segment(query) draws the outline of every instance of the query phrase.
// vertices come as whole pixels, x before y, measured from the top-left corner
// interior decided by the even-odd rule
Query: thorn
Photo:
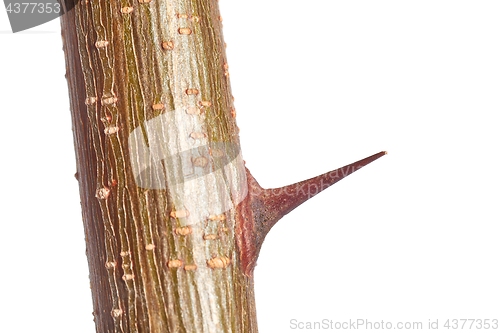
[[[261,247],[265,237],[272,227],[284,216],[303,203],[337,182],[363,167],[388,153],[384,151],[337,169],[309,179],[293,184],[279,188],[269,189],[263,189],[246,168],[249,195],[236,207],[237,235],[237,241],[240,253],[240,259],[242,267],[246,275],[251,276],[255,267],[257,258]]]

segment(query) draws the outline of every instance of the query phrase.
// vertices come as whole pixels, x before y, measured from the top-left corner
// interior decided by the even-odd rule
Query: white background
[[[285,217],[269,234],[263,246],[255,274],[259,326],[262,333],[295,332],[289,321],[342,321],[365,319],[375,322],[421,321],[438,320],[441,326],[447,318],[500,319],[499,154],[500,134],[497,117],[500,110],[500,3],[496,1],[347,1],[222,0],[220,4],[244,157],[250,170],[264,188],[281,186],[328,171],[385,149],[390,154],[355,173]],[[2,186],[0,244],[1,332],[94,333],[84,238],[77,186],[67,87],[58,19],[23,33],[12,34],[3,7],[0,11],[0,108],[1,112],[0,151],[0,180]]]

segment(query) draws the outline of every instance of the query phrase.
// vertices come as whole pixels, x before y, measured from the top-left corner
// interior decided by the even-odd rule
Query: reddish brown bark
[[[61,19],[72,115],[78,174],[97,332],[150,332],[154,333],[183,332],[257,332],[253,279],[253,269],[265,236],[277,221],[300,204],[359,168],[382,156],[383,152],[317,177],[278,189],[262,189],[244,166],[240,151],[238,130],[235,122],[217,0],[141,0],[133,5],[101,0],[81,1]]]

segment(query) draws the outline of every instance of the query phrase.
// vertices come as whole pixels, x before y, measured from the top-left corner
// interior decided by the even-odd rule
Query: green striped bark
[[[238,139],[217,0],[162,0],[116,1],[93,0],[78,2],[74,9],[62,17],[62,25],[80,185],[97,332],[257,332],[252,277],[244,274],[240,268],[235,239],[235,206],[246,194],[246,178]]]
[[[215,0],[140,0],[136,3],[90,0],[78,3],[72,11],[61,17],[80,187],[97,332],[235,332],[248,333],[257,332],[253,279],[253,272],[264,237],[278,220],[299,205],[348,175],[386,154],[381,152],[341,168],[301,182],[276,189],[263,189],[243,165],[232,99],[218,7]]]

